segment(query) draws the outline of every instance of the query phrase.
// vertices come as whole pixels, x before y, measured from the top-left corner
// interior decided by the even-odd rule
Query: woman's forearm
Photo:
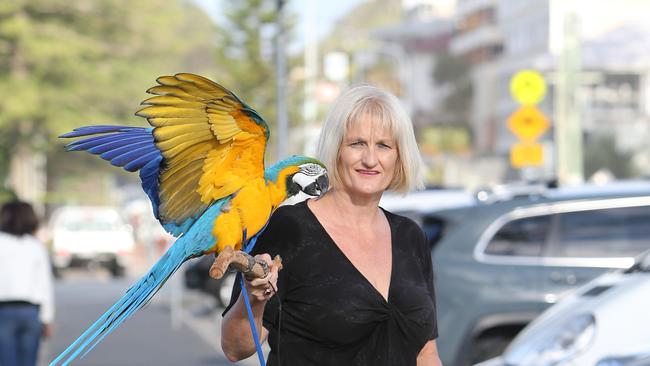
[[[223,352],[230,361],[235,362],[246,358],[254,354],[256,350],[244,302],[241,294],[231,309],[227,312],[222,321],[221,338],[221,344]],[[262,319],[266,301],[258,301],[252,300],[251,305],[256,326],[259,333],[261,342],[265,341],[268,333],[262,326]]]

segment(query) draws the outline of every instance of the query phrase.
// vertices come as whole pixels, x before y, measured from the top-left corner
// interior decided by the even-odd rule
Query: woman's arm
[[[252,337],[242,292],[238,298],[231,308],[225,315],[222,322],[221,339],[222,350],[228,359],[233,362],[244,359],[254,354],[256,350],[254,341]],[[277,291],[277,282],[278,268],[276,267],[268,254],[262,254],[254,257],[265,260],[270,268],[269,274],[265,278],[257,279],[250,281],[244,281],[253,313],[256,326],[259,332],[261,342],[265,341],[268,335],[268,331],[262,326],[262,319],[266,302],[274,295],[274,291],[266,291],[272,285]]]
[[[435,340],[429,340],[424,346],[418,355],[417,360],[417,366],[443,366],[439,358],[436,342]]]

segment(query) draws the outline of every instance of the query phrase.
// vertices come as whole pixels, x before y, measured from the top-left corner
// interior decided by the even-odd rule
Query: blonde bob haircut
[[[344,138],[349,129],[365,115],[381,123],[383,128],[388,128],[395,140],[397,145],[398,158],[394,176],[388,188],[390,190],[403,193],[423,188],[422,175],[422,162],[414,134],[412,123],[397,97],[386,91],[369,85],[359,85],[349,89],[336,100],[325,120],[321,130],[317,151],[318,158],[326,165],[330,182],[332,187],[338,187],[342,184],[339,171],[339,151]]]

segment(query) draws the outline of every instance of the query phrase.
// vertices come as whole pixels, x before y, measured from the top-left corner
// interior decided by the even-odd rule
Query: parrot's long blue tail
[[[107,335],[121,324],[131,315],[146,304],[153,297],[172,274],[187,260],[193,256],[186,251],[183,244],[185,237],[181,237],[176,242],[140,280],[127,291],[125,295],[121,298],[65,350],[55,359],[48,366],[66,365],[81,355],[82,357],[95,347]]]

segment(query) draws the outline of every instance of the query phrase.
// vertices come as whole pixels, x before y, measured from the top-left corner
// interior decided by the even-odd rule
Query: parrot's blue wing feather
[[[103,338],[120,325],[131,315],[145,305],[157,292],[177,269],[188,259],[202,255],[212,247],[216,240],[211,232],[212,227],[216,218],[222,211],[221,209],[232,197],[227,197],[211,205],[186,234],[177,240],[153,267],[134,285],[108,310],[62,353],[50,363],[50,366],[68,364],[78,357],[84,355],[94,348]]]
[[[79,151],[84,150],[97,155],[117,166],[122,167],[131,162],[145,155],[155,154],[162,155],[155,145],[152,133],[153,129],[149,128],[116,126],[87,126],[78,128],[71,132],[60,136],[64,138],[90,136],[73,142],[67,145],[66,149],[70,151]],[[128,158],[115,161],[113,159],[127,152],[137,150],[137,153],[132,154]]]
[[[159,189],[159,178],[163,156],[160,150],[156,147],[152,128],[132,127],[99,125],[101,126],[87,126],[78,128],[71,132],[60,136],[64,138],[84,137],[65,146],[68,151],[85,151],[99,156],[103,159],[108,161],[115,166],[121,167],[130,172],[139,171],[143,189],[152,203],[154,214],[168,232],[174,236],[178,236],[187,231],[203,212],[198,212],[181,222],[165,221],[160,217],[158,209],[160,204]]]

